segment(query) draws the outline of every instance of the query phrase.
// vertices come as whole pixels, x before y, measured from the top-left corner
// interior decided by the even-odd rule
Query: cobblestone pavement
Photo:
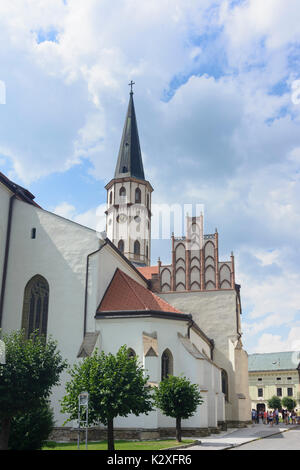
[[[200,439],[202,443],[189,447],[189,450],[222,450],[234,448],[253,441],[286,432],[293,429],[300,429],[299,426],[293,425],[287,425],[280,423],[281,424],[272,426],[268,425],[260,424],[251,425],[245,428],[232,429]]]

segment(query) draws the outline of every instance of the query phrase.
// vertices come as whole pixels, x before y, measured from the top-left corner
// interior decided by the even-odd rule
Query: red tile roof
[[[158,268],[158,266],[148,266],[144,267],[139,267],[137,268],[142,275],[147,279],[151,279],[152,278],[152,274],[157,274],[159,273]]]
[[[130,311],[155,311],[164,312],[183,313],[178,310],[146,288],[134,280],[122,271],[117,268],[112,280],[97,310],[97,313],[113,311],[119,311],[123,312]]]

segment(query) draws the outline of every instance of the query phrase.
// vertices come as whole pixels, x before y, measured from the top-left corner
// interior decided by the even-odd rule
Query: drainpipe
[[[9,202],[8,223],[7,224],[6,241],[3,266],[2,277],[1,294],[0,299],[0,329],[2,325],[3,310],[4,306],[4,300],[6,284],[7,275],[8,261],[10,245],[11,235],[12,216],[13,212],[13,208],[14,202],[16,198],[16,195],[12,195]]]
[[[87,255],[86,268],[86,273],[85,292],[84,311],[84,319],[83,334],[83,338],[84,338],[86,334],[87,314],[88,293],[88,281],[89,265],[89,261],[91,256],[101,251],[101,249],[108,243],[105,239],[105,241],[100,247],[100,248],[93,252]]]

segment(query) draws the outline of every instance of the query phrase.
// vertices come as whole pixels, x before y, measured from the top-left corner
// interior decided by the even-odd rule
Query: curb
[[[188,444],[185,444],[180,446],[170,447],[172,448],[160,449],[163,451],[178,450],[182,449],[186,449],[192,447],[196,445],[200,445],[201,443],[202,442],[197,440],[192,443]]]
[[[239,444],[231,444],[230,446],[226,447],[225,447],[221,450],[228,450],[234,448],[240,447],[246,444],[260,440],[265,439],[272,436],[284,433],[290,431],[290,429],[284,429],[284,430],[272,433],[267,436],[264,436],[249,440]]]

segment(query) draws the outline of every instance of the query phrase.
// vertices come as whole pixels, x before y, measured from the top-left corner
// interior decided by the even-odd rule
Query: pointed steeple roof
[[[134,105],[132,88],[131,88],[129,103],[125,122],[119,152],[118,159],[114,176],[115,178],[130,177],[134,177],[138,179],[145,180],[142,158],[139,139],[137,124]]]

